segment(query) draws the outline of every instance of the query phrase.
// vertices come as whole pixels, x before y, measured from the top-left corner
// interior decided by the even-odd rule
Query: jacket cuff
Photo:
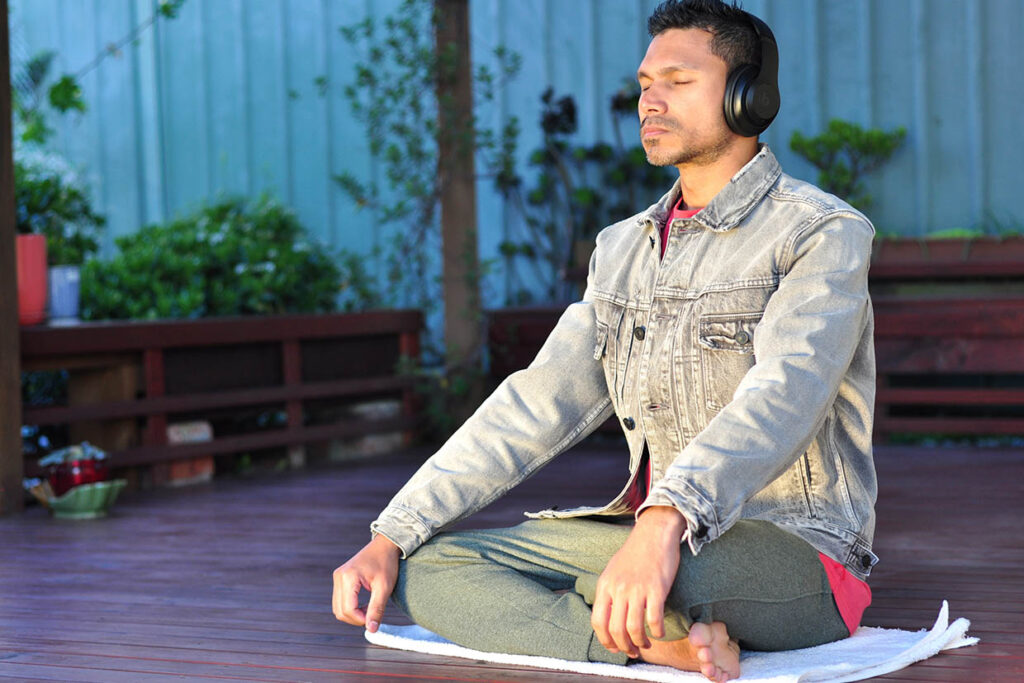
[[[687,528],[680,541],[687,543],[693,555],[697,555],[701,548],[719,535],[717,520],[713,508],[709,505],[704,504],[701,500],[688,498],[658,485],[654,485],[646,499],[636,511],[637,517],[646,508],[654,506],[670,506],[680,512],[686,520]]]
[[[401,549],[401,558],[405,559],[429,539],[430,535],[425,524],[409,511],[399,507],[388,506],[370,526],[371,535],[375,536],[379,534],[384,536]]]

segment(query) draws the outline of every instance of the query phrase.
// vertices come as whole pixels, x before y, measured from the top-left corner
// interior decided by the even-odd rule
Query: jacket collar
[[[765,196],[781,174],[781,168],[776,158],[768,146],[762,143],[758,153],[730,179],[729,183],[719,191],[708,205],[690,219],[715,232],[724,232],[735,228]],[[652,224],[657,227],[663,225],[680,195],[678,178],[670,191],[638,217],[638,226]]]

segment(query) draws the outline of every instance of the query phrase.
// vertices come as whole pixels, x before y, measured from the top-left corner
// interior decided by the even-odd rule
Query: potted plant
[[[106,453],[86,442],[49,453],[38,462],[46,474],[44,481],[26,480],[24,486],[58,518],[71,519],[92,519],[105,516],[116,498],[127,482],[123,479],[110,480]]]
[[[77,319],[79,269],[84,260],[98,250],[97,232],[105,223],[105,218],[94,211],[84,189],[66,162],[54,155],[29,149],[20,151],[15,161],[15,173],[19,266],[19,300],[22,324],[37,324],[46,318],[45,304],[49,291],[50,317],[56,321],[73,321]]]

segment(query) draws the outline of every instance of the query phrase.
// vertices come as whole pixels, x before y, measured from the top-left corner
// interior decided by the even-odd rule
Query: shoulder
[[[875,228],[869,219],[861,212],[840,198],[808,182],[792,177],[785,173],[781,173],[777,181],[769,191],[767,197],[781,208],[791,211],[796,219],[793,224],[799,234],[821,229],[825,226],[839,223],[848,231],[865,233],[869,238],[875,235]]]

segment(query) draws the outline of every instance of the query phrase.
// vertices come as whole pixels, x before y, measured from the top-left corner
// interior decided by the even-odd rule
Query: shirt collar
[[[781,167],[768,145],[762,143],[757,154],[733,176],[730,180],[692,220],[713,231],[724,232],[735,228],[763,198],[781,174]],[[653,225],[663,225],[680,195],[679,180],[677,179],[670,191],[638,217],[638,226]]]

